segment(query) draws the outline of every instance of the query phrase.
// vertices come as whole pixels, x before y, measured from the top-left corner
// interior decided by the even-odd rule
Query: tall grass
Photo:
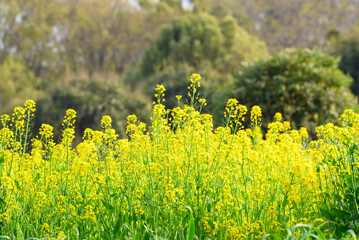
[[[213,129],[212,116],[200,113],[206,102],[198,96],[200,76],[193,74],[189,88],[189,103],[184,103],[178,95],[178,107],[170,110],[164,108],[165,87],[158,85],[153,110],[152,123],[149,127],[138,121],[135,115],[128,116],[127,139],[120,139],[111,125],[111,117],[103,116],[101,123],[101,131],[86,129],[81,143],[74,147],[76,111],[68,110],[64,119],[61,141],[56,144],[53,139],[53,127],[43,123],[38,136],[30,139],[28,134],[35,106],[34,101],[27,101],[24,108],[17,107],[12,116],[2,115],[1,120],[3,126],[0,133],[0,238],[13,239],[41,238],[46,239],[266,239],[309,239],[314,236],[320,239],[340,236],[350,229],[347,239],[354,238],[357,231],[357,165],[358,115],[349,110],[342,116],[343,126],[326,125],[318,128],[321,139],[307,145],[308,134],[305,128],[294,130],[277,113],[266,134],[261,131],[261,108],[255,105],[250,112],[251,125],[247,129],[242,125],[248,109],[232,98],[227,102],[224,126]],[[348,211],[344,219],[338,211]]]

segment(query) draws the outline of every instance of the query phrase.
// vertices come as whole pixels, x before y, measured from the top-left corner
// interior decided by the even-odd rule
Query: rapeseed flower
[[[320,212],[323,202],[330,203],[331,199],[324,199],[325,193],[332,194],[343,185],[342,175],[357,176],[357,154],[355,150],[359,128],[358,114],[348,110],[341,116],[342,126],[327,124],[317,128],[320,139],[307,144],[308,134],[307,129],[292,130],[289,122],[283,121],[281,114],[277,113],[263,138],[261,124],[262,113],[259,106],[251,107],[250,128],[245,128],[243,124],[247,109],[235,99],[229,99],[225,109],[225,121],[223,126],[214,128],[211,115],[200,113],[201,106],[206,106],[206,101],[198,97],[201,75],[193,74],[190,80],[189,90],[192,103],[167,110],[163,104],[165,88],[162,84],[157,86],[152,122],[148,127],[133,115],[128,116],[126,133],[129,137],[121,140],[112,125],[111,116],[104,116],[100,122],[101,130],[86,129],[81,143],[74,147],[76,112],[70,109],[65,114],[61,142],[54,143],[52,125],[42,124],[38,137],[33,138],[30,151],[23,151],[25,143],[24,139],[29,112],[35,112],[35,104],[29,100],[23,108],[16,108],[12,116],[1,116],[0,143],[0,227],[3,236],[14,236],[16,230],[13,226],[20,226],[26,237],[68,239],[79,238],[90,239],[163,237],[170,239],[188,237],[191,215],[195,221],[195,233],[198,238],[225,239],[259,239],[268,234],[282,234],[282,230],[297,223],[321,224],[325,219]],[[345,188],[336,195],[344,199],[346,195]]]

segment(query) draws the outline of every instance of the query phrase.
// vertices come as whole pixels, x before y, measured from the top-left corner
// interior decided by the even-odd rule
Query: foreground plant
[[[187,103],[178,96],[178,107],[170,110],[164,108],[165,86],[157,85],[151,126],[147,126],[134,115],[128,116],[127,139],[119,139],[109,116],[104,116],[101,121],[101,130],[86,129],[81,143],[74,145],[76,111],[68,110],[64,119],[62,136],[59,143],[53,141],[53,128],[46,124],[41,126],[39,136],[31,139],[31,146],[25,147],[28,140],[26,133],[28,129],[21,122],[28,122],[26,115],[20,118],[5,116],[1,117],[3,126],[0,132],[0,228],[3,237],[21,239],[30,237],[60,239],[251,239],[260,239],[268,234],[285,238],[288,234],[287,229],[297,224],[325,222],[322,206],[324,186],[328,192],[335,188],[325,175],[332,168],[324,165],[327,148],[325,141],[307,146],[308,133],[306,129],[292,130],[289,122],[283,122],[280,113],[276,114],[273,122],[268,125],[268,132],[263,134],[261,130],[261,108],[255,105],[250,112],[251,125],[246,128],[244,118],[248,110],[235,99],[229,99],[225,111],[224,126],[213,129],[212,115],[200,113],[206,102],[199,98],[200,76],[194,73],[191,78]],[[336,224],[322,232],[325,236],[340,233]],[[329,196],[325,202],[330,212],[333,202]],[[14,117],[21,111],[16,108]],[[358,129],[352,128],[355,134],[359,133]]]
[[[317,127],[319,140],[311,143],[314,147],[311,154],[317,161],[319,187],[322,192],[320,196],[323,203],[320,207],[320,211],[327,219],[332,221],[331,229],[340,232],[351,229],[358,233],[359,229],[359,162],[358,158],[359,154],[358,138],[359,122],[359,115],[351,110],[346,110],[344,114],[340,117],[341,127],[329,123],[323,126]]]

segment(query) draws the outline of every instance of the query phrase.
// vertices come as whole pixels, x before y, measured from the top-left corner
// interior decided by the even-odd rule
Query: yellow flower
[[[257,126],[261,125],[261,119],[262,115],[261,108],[258,106],[253,106],[251,112],[251,118],[250,116],[251,120],[252,126]]]
[[[36,103],[32,100],[27,100],[24,105],[25,105],[25,107],[26,111],[33,112],[35,112],[36,108]]]
[[[281,121],[282,119],[282,114],[278,112],[276,114],[275,112],[274,119],[277,121]]]
[[[43,223],[41,227],[41,232],[46,234],[50,233],[50,228],[49,224],[45,223]]]
[[[197,101],[203,106],[206,106],[207,104],[205,99],[201,98]]]
[[[1,116],[1,122],[4,128],[5,127],[6,127],[8,123],[10,120],[10,116],[6,114],[5,114]]]
[[[62,124],[64,128],[69,128],[73,127],[76,121],[76,111],[72,109],[68,109],[66,112],[63,122],[63,124]]]
[[[103,116],[101,120],[101,127],[104,129],[112,128],[111,127],[112,120],[110,116],[106,115],[107,116]]]
[[[155,87],[156,92],[158,92],[158,94],[162,95],[166,90],[164,86],[162,85],[157,85],[156,89]]]
[[[52,139],[53,135],[53,127],[50,125],[46,124],[42,124],[39,131],[39,134],[45,138],[46,139]]]

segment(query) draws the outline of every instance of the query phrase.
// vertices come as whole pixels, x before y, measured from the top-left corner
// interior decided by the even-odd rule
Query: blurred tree
[[[66,17],[67,35],[63,42],[71,68],[74,71],[85,69],[91,78],[94,71],[102,72],[106,74],[112,71],[123,73],[127,67],[134,65],[139,61],[142,56],[144,51],[152,45],[162,25],[170,21],[179,13],[171,8],[153,9],[139,9],[128,0],[75,0],[68,0],[68,13]]]
[[[0,28],[0,59],[4,59],[8,56],[16,57],[25,63],[34,72],[37,77],[47,73],[57,74],[64,70],[64,58],[62,50],[59,43],[59,39],[63,36],[58,32],[61,26],[61,21],[64,17],[63,1],[57,0],[33,0],[29,1],[23,0],[4,0],[0,2],[0,19],[1,23]]]
[[[330,28],[334,28],[338,30],[351,29],[356,21],[358,21],[359,11],[359,0],[319,0],[315,1],[309,0],[293,0],[289,1],[285,0],[225,0],[221,1],[209,0],[192,0],[195,9],[206,11],[218,11],[219,9],[229,11],[238,19],[239,23],[246,27],[252,27],[252,30],[246,29],[250,32],[254,31],[260,39],[266,42],[271,52],[275,52],[281,49],[290,47],[303,48],[307,47],[312,48],[315,46],[324,47],[326,43],[326,36],[327,32]],[[251,19],[252,24],[248,25],[242,23],[247,18]]]
[[[297,129],[302,126],[307,127],[312,135],[314,135],[315,127],[326,122],[337,122],[338,118],[346,108],[352,107],[357,103],[349,88],[352,81],[352,78],[344,74],[338,67],[338,59],[317,51],[303,50],[287,50],[279,53],[267,60],[261,60],[248,64],[243,65],[240,72],[235,77],[234,84],[224,92],[217,96],[216,108],[223,109],[225,102],[222,96],[237,98],[241,104],[251,107],[255,105],[261,106],[263,113],[263,122],[267,124],[272,121],[275,113],[278,112],[282,113],[284,119],[290,121],[293,128]]]
[[[151,101],[144,96],[138,93],[131,93],[123,86],[116,84],[107,84],[100,81],[80,79],[74,79],[66,86],[56,87],[48,96],[41,99],[37,102],[38,107],[35,129],[38,129],[42,123],[48,123],[54,126],[56,132],[56,136],[60,135],[63,117],[67,109],[72,108],[77,112],[76,131],[80,138],[86,128],[100,129],[100,123],[102,116],[107,115],[111,116],[113,121],[112,123],[113,127],[121,137],[126,136],[127,116],[131,114],[136,114],[139,120],[148,123],[151,112]]]
[[[97,114],[109,114],[114,116],[114,124],[123,134],[126,115],[134,113],[138,110],[145,109],[147,99],[137,92],[130,95],[121,85],[117,90],[118,85],[113,85],[114,81],[121,82],[120,76],[129,66],[134,65],[140,60],[145,50],[152,46],[163,24],[171,21],[177,16],[183,14],[182,10],[172,7],[166,2],[153,9],[141,9],[130,0],[2,0],[0,4],[0,64],[1,81],[4,87],[0,90],[1,112],[6,111],[6,107],[12,108],[14,104],[21,105],[26,98],[34,98],[39,96],[42,88],[45,92],[38,104],[40,113],[39,119],[60,127],[64,110],[70,106],[79,109],[79,127],[90,125],[94,122],[99,123]],[[87,80],[91,76],[95,76],[99,81],[81,80],[73,80],[75,76],[80,76]],[[118,120],[120,116],[124,119]]]
[[[182,12],[164,2],[167,7],[152,9],[142,9],[135,5],[133,1],[126,0],[4,0],[0,2],[0,60],[10,56],[16,57],[25,63],[38,76],[48,79],[58,79],[66,70],[75,71],[86,71],[90,76],[95,72],[101,72],[107,74],[114,71],[123,73],[127,67],[136,64],[145,50],[152,45],[163,24],[168,22]]]
[[[107,0],[69,0],[67,3],[67,14],[65,23],[66,29],[66,36],[63,41],[64,48],[67,54],[69,63],[73,71],[81,70],[85,69],[91,77],[93,72],[98,71],[105,72],[110,70],[117,62],[113,62],[111,58],[121,49],[123,49],[126,43],[121,39],[117,39],[122,35],[126,35],[126,30],[128,23],[123,21],[123,11],[127,11],[132,7],[127,3],[120,0],[115,1]]]
[[[243,8],[239,1],[227,0],[216,1],[212,0],[192,0],[191,2],[193,5],[193,12],[205,12],[217,17],[218,18],[222,18],[229,15],[233,16],[237,21],[239,26],[243,27],[246,31],[252,34],[254,33],[254,20],[243,11]]]
[[[359,27],[354,27],[351,31],[344,34],[340,34],[338,33],[336,37],[329,40],[331,47],[330,52],[340,57],[339,68],[343,70],[343,71],[351,76],[354,80],[351,86],[352,91],[355,95],[359,95]]]
[[[229,16],[224,17],[220,22],[215,17],[202,13],[197,16],[191,15],[176,20],[170,25],[164,27],[156,42],[156,45],[148,50],[141,62],[141,73],[146,77],[158,71],[162,70],[167,66],[182,63],[192,66],[198,69],[205,67],[214,69],[223,74],[230,73],[243,61],[248,61],[260,57],[264,57],[268,55],[265,44],[249,34],[239,26],[233,17]]]
[[[198,69],[188,65],[189,64],[180,64],[178,65],[170,65],[166,67],[161,71],[150,76],[144,84],[144,88],[147,95],[152,96],[155,94],[154,87],[157,84],[163,84],[166,88],[164,105],[169,109],[171,109],[178,106],[178,101],[175,95],[182,95],[181,102],[186,104],[190,102],[188,95],[188,89],[190,76],[194,73],[198,73],[202,76],[201,83],[201,87],[199,90],[199,97],[207,100],[207,106],[202,110],[205,112],[212,112],[212,98],[218,90],[223,88],[227,84],[233,81],[233,76],[230,74],[221,74],[213,69],[209,68]],[[152,100],[155,100],[154,96]]]
[[[159,9],[171,7],[169,8],[175,8],[181,10],[183,10],[183,7],[182,0],[138,0],[139,5],[143,8],[146,9]]]
[[[141,61],[138,68],[128,74],[126,81],[130,83],[135,87],[141,86],[152,97],[154,93],[153,88],[157,84],[164,84],[167,90],[166,95],[168,100],[166,103],[167,107],[173,107],[178,105],[174,95],[184,95],[185,100],[187,93],[187,87],[190,75],[195,72],[201,74],[203,78],[202,83],[201,97],[206,98],[208,102],[211,102],[211,98],[214,93],[224,86],[224,84],[232,79],[232,74],[242,61],[250,61],[260,57],[267,57],[268,53],[265,44],[249,34],[238,25],[236,20],[230,16],[226,16],[219,19],[205,13],[197,14],[189,14],[181,18],[177,19],[170,24],[164,27],[157,40],[155,46],[148,50]],[[207,107],[207,111],[212,110]]]
[[[359,95],[359,43],[358,39],[349,39],[347,40],[343,40],[339,42],[338,47],[338,52],[341,57],[341,60],[339,64],[339,68],[343,70],[344,72],[349,74],[354,80],[353,85],[352,83],[351,88],[352,90],[355,95]]]
[[[11,112],[15,106],[19,106],[24,104],[27,99],[31,99],[35,100],[43,95],[43,93],[40,89],[41,84],[41,80],[34,75],[25,65],[17,61],[12,58],[8,57],[0,65],[0,114]]]

